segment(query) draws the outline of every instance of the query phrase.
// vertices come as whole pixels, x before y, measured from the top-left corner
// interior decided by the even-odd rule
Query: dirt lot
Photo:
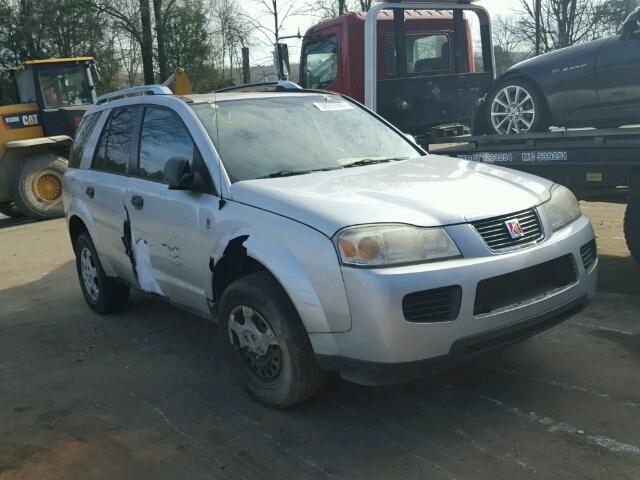
[[[622,238],[620,205],[593,203],[583,205],[598,232],[601,267],[600,294],[585,312],[562,325],[467,368],[424,381],[398,387],[366,388],[340,381],[303,407],[287,412],[270,411],[251,400],[229,376],[213,324],[185,314],[154,299],[137,296],[126,313],[105,318],[93,314],[84,303],[76,279],[72,255],[63,220],[35,223],[0,220],[0,479],[249,478],[437,479],[552,478],[640,479],[640,269],[630,259]]]

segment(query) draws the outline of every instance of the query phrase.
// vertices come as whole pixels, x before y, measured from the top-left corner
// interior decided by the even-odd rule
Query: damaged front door
[[[202,256],[199,241],[200,203],[204,194],[178,190],[169,190],[163,179],[164,166],[170,158],[185,158],[192,164],[197,151],[191,136],[178,116],[171,110],[158,107],[146,107],[144,113],[141,130],[137,175],[131,178],[125,200],[131,223],[131,245],[133,265],[139,286],[145,291],[167,297],[171,301],[201,312],[207,312],[206,296],[204,292],[205,278],[208,267],[206,255]]]

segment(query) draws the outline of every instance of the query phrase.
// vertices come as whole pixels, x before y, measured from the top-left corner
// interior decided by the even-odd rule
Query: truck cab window
[[[407,74],[416,74],[443,71],[448,71],[450,64],[450,52],[449,39],[446,34],[406,34],[407,66]],[[396,65],[395,38],[392,34],[384,37],[384,55],[385,73],[389,76],[397,76]]]
[[[87,80],[87,76],[86,67],[81,67],[76,67],[52,69],[39,72],[38,75],[40,83],[42,97],[44,101],[45,108],[54,108],[89,104],[93,103],[90,87]]]
[[[336,36],[329,36],[308,44],[304,47],[303,58],[303,86],[306,88],[318,88],[320,89],[329,87],[337,78],[338,59],[337,48],[337,41]]]

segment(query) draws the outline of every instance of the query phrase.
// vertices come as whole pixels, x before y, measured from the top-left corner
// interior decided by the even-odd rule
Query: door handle
[[[144,198],[138,195],[133,195],[131,198],[131,203],[135,208],[140,210],[143,209],[144,203]]]
[[[93,199],[95,195],[95,191],[93,187],[92,186],[88,186],[85,191],[85,193],[89,198]]]

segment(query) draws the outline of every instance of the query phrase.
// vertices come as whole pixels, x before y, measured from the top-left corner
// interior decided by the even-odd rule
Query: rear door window
[[[79,168],[87,141],[90,135],[93,131],[100,116],[99,112],[84,117],[81,122],[75,135],[74,141],[70,152],[69,161],[69,167],[74,168]]]
[[[196,147],[185,125],[176,113],[163,108],[146,108],[141,130],[138,176],[151,180],[162,182],[164,167],[168,160],[172,158],[186,158],[192,166],[196,151]]]
[[[448,71],[450,63],[450,49],[448,36],[445,34],[430,34],[426,35],[406,34],[406,53],[407,59],[406,74],[416,74],[443,71]],[[385,73],[389,76],[397,76],[396,60],[395,37],[391,35],[384,36],[384,55]]]
[[[126,173],[128,164],[130,159],[134,143],[134,138],[138,108],[136,107],[128,107],[113,110],[101,137],[95,153],[92,168],[109,172],[122,173]]]
[[[337,44],[337,37],[333,35],[306,45],[304,48],[303,57],[304,66],[303,71],[303,87],[315,89],[313,88],[321,89],[329,87],[337,78],[338,61]]]

